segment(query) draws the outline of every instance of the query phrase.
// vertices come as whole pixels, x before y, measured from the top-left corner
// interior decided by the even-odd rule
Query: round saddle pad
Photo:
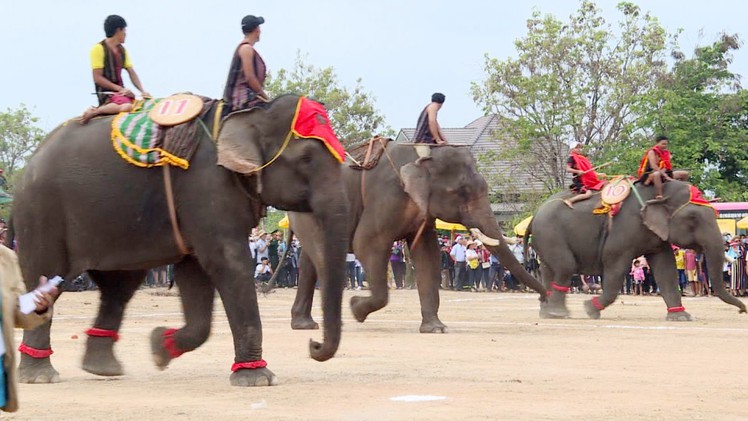
[[[619,203],[626,199],[630,193],[630,184],[622,177],[616,177],[603,187],[601,194],[601,198],[604,202],[612,205]]]
[[[172,126],[187,122],[198,116],[202,110],[203,106],[203,102],[201,98],[194,95],[186,94],[176,94],[163,99],[150,111],[149,116],[154,122],[162,126]]]

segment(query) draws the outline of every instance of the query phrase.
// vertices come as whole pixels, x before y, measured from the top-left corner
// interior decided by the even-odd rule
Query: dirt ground
[[[596,321],[587,319],[582,308],[583,295],[569,296],[570,320],[539,320],[537,294],[442,292],[441,319],[450,327],[448,334],[418,334],[420,315],[417,291],[408,290],[391,291],[390,305],[361,324],[354,321],[346,304],[354,292],[346,291],[343,340],[335,358],[322,364],[308,357],[308,339],[321,339],[321,332],[290,330],[290,307],[296,290],[282,290],[259,299],[264,328],[264,357],[280,381],[276,387],[240,388],[230,386],[228,379],[233,358],[232,339],[223,309],[217,305],[210,339],[200,348],[173,361],[167,371],[157,371],[150,358],[148,336],[156,326],[181,327],[182,319],[178,297],[156,295],[159,289],[139,290],[129,307],[115,351],[128,373],[120,378],[99,378],[80,370],[85,334],[98,306],[98,292],[66,293],[57,304],[53,332],[54,363],[63,382],[49,385],[21,385],[21,410],[10,419],[122,420],[295,419],[391,420],[428,419],[520,419],[549,420],[570,419],[687,420],[748,419],[748,382],[746,378],[748,318],[715,298],[685,298],[684,305],[698,320],[691,322],[665,322],[665,305],[659,297],[622,297]],[[415,395],[439,400],[398,401],[391,398]],[[321,320],[319,307],[315,307],[315,319]]]

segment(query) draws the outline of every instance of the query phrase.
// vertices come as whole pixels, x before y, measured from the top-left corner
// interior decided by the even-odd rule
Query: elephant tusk
[[[479,229],[475,228],[471,228],[470,231],[474,236],[484,244],[490,246],[500,246],[500,241],[496,239],[490,237],[482,233]],[[515,241],[511,239],[504,237],[505,241],[510,242]]]

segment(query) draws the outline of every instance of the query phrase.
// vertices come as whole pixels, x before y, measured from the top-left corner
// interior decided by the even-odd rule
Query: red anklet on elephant
[[[20,347],[19,345],[18,351],[31,357],[37,359],[41,359],[48,358],[55,352],[51,348],[47,349],[39,349],[33,348],[21,342]]]
[[[163,336],[164,337],[163,342],[164,349],[166,350],[170,358],[176,358],[182,355],[185,351],[178,349],[175,340],[173,336],[179,330],[174,328],[165,330]]]
[[[260,360],[247,362],[235,363],[232,366],[230,371],[235,372],[241,369],[255,369],[264,368],[267,366],[267,362],[261,358]]]
[[[604,307],[599,301],[599,298],[596,296],[592,298],[591,302],[592,304],[596,309],[601,311],[605,309],[605,305]]]
[[[685,311],[685,307],[684,306],[681,306],[677,307],[671,307],[667,309],[668,313],[684,312]]]
[[[566,287],[562,286],[559,285],[554,282],[553,281],[550,285],[552,289],[553,289],[560,292],[567,293],[570,291],[570,287]]]
[[[88,336],[97,337],[109,337],[113,338],[113,341],[116,342],[119,340],[119,335],[117,331],[97,328],[93,327],[85,331]]]

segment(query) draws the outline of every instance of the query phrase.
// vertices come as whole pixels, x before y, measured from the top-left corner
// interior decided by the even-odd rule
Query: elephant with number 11
[[[127,304],[143,281],[147,269],[173,263],[185,318],[185,324],[180,330],[156,328],[151,335],[152,353],[158,368],[165,368],[172,358],[201,346],[210,334],[215,292],[220,294],[234,341],[230,383],[239,387],[275,384],[275,377],[262,358],[262,329],[246,236],[259,220],[261,207],[266,206],[312,214],[326,230],[311,239],[322,247],[320,278],[326,281],[323,292],[325,327],[323,343],[311,342],[310,355],[321,362],[334,356],[340,340],[342,287],[345,261],[348,205],[342,185],[341,165],[319,140],[292,140],[285,150],[281,149],[290,132],[299,96],[287,95],[277,98],[265,108],[232,113],[225,119],[216,143],[205,130],[198,130],[199,141],[187,171],[171,169],[175,210],[189,255],[177,248],[171,225],[162,169],[141,169],[122,160],[111,146],[112,117],[94,119],[83,127],[74,121],[53,131],[31,158],[17,191],[10,225],[18,240],[18,255],[24,277],[28,284],[43,275],[59,274],[70,280],[86,270],[99,287],[102,301],[93,328],[88,333],[82,369],[101,376],[117,376],[125,372],[113,352]],[[21,355],[20,379],[29,383],[57,382],[60,377],[51,364],[50,324],[36,330],[23,332],[26,352]],[[257,174],[245,177],[252,163],[272,163]],[[209,126],[214,119],[209,115],[204,119]]]

